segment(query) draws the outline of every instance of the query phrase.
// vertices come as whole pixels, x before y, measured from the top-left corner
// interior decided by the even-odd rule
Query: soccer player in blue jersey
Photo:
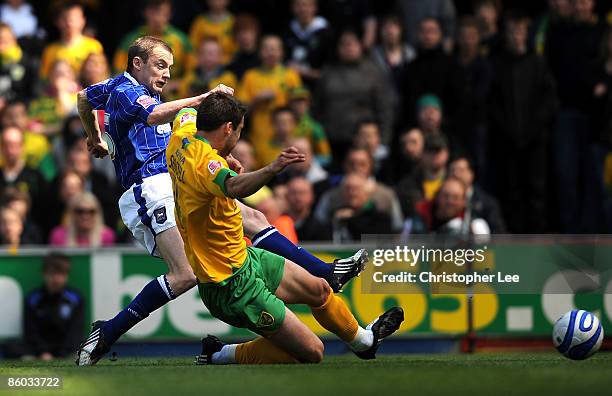
[[[183,107],[197,107],[210,92],[198,96],[162,103],[160,97],[164,86],[168,83],[173,62],[172,50],[164,41],[146,35],[136,40],[129,48],[127,70],[119,76],[91,86],[79,93],[78,108],[87,136],[88,149],[96,158],[111,154],[119,182],[124,190],[119,202],[122,219],[137,240],[153,255],[165,259],[169,272],[149,282],[127,307],[110,320],[94,322],[91,334],[77,352],[77,365],[93,365],[106,353],[117,339],[152,312],[196,285],[196,279],[185,255],[183,242],[176,227],[171,179],[168,173],[165,152],[171,132],[170,122]],[[268,250],[298,263],[314,275],[326,278],[334,290],[339,291],[344,284],[363,270],[367,257],[362,249],[352,257],[335,261],[331,266],[291,243],[271,226],[260,212],[241,204],[244,232],[251,237],[255,246]],[[98,129],[93,109],[105,109],[105,133]],[[242,166],[234,159],[228,156],[227,161],[239,172]],[[232,94],[234,90],[223,85],[212,90]]]

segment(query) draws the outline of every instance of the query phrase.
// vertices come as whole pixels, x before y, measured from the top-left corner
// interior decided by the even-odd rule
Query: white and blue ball
[[[599,350],[604,336],[604,332],[601,324],[598,318],[590,312],[583,310],[573,310],[563,315],[554,325],[553,332],[553,342],[557,350],[565,356],[574,360],[582,360],[591,356]]]

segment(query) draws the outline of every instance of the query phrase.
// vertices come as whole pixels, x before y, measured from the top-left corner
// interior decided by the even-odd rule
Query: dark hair
[[[340,44],[341,39],[345,36],[353,36],[358,40],[356,41],[360,41],[360,35],[359,33],[356,29],[349,27],[344,29],[337,35],[336,42],[336,46],[337,48]]]
[[[171,48],[167,43],[162,40],[152,36],[144,36],[135,40],[130,46],[128,50],[128,57],[126,71],[131,74],[133,67],[133,61],[135,57],[139,57],[146,63],[149,57],[152,53],[155,48],[159,47],[163,48],[172,54],[173,52]]]
[[[85,12],[83,4],[79,1],[75,0],[65,0],[67,1],[62,1],[58,4],[57,2],[55,8],[53,11],[53,17],[55,20],[59,18],[63,13],[73,8],[78,8]]]
[[[356,152],[365,152],[367,155],[369,159],[372,166],[374,165],[374,159],[366,148],[362,147],[352,146],[347,150],[344,160],[345,165],[346,163],[349,159],[350,155]]]
[[[388,24],[393,24],[399,27],[401,32],[400,37],[403,41],[405,34],[405,29],[401,20],[397,15],[393,14],[388,14],[384,16],[383,16],[381,20],[378,34],[379,38],[379,41],[382,41],[382,32],[383,26],[387,25]]]
[[[443,30],[441,21],[437,18],[432,16],[426,16],[418,21],[418,25],[420,29],[420,27],[424,22],[428,21],[432,21],[436,23],[440,30]]]
[[[259,22],[257,18],[250,14],[244,13],[245,14],[240,14],[235,17],[233,32],[235,36],[239,32],[243,30],[255,30],[259,35],[260,29]]]
[[[502,8],[501,0],[476,0],[472,1],[472,7],[473,11],[475,11],[479,8],[485,5],[489,5],[493,6],[498,14],[499,15],[501,14]]]
[[[69,257],[64,254],[57,252],[52,252],[43,259],[42,273],[51,272],[61,272],[66,274],[70,271],[71,263]]]
[[[529,26],[531,21],[528,15],[524,11],[520,10],[509,10],[505,15],[503,20],[504,28],[507,31],[509,25],[513,23],[522,24],[526,24]]]
[[[0,201],[0,205],[4,206],[8,206],[11,202],[18,201],[24,201],[27,203],[28,211],[31,206],[31,200],[30,195],[27,191],[19,190],[18,188],[10,186],[6,188],[2,194]]]
[[[146,0],[144,5],[144,9],[151,8],[157,8],[161,6],[162,5],[167,4],[171,6],[172,6],[172,1],[170,0]]]
[[[271,115],[271,120],[275,120],[277,116],[281,113],[290,113],[296,122],[297,122],[298,118],[293,109],[287,106],[282,106],[274,109]]]
[[[463,29],[468,28],[472,28],[476,29],[479,33],[480,35],[482,28],[481,24],[478,20],[478,19],[472,16],[465,16],[460,19],[457,30],[457,34],[458,33]]]
[[[439,152],[443,150],[448,150],[448,142],[446,138],[443,134],[438,135],[430,135],[425,138],[424,147],[423,152]]]
[[[234,130],[238,127],[247,110],[246,106],[241,103],[232,96],[219,92],[215,92],[204,99],[198,107],[196,125],[197,131],[212,131],[218,128],[225,123],[231,122]]]
[[[355,135],[359,132],[362,126],[367,125],[373,124],[377,126],[380,130],[380,126],[378,122],[373,118],[369,117],[366,117],[359,120],[358,121],[355,126]]]
[[[464,160],[468,165],[473,174],[475,170],[474,163],[474,162],[468,155],[459,153],[461,154],[455,155],[457,156],[452,157],[448,164],[450,166],[454,162]]]

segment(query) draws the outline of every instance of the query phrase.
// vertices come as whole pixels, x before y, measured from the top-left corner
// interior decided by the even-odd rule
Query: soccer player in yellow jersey
[[[203,100],[198,109],[195,135],[193,122],[195,114],[193,109],[184,110],[175,117],[172,135],[166,151],[168,167],[173,183],[177,226],[184,242],[186,254],[197,278],[200,296],[213,316],[233,326],[247,328],[262,336],[252,341],[240,344],[224,344],[213,335],[203,339],[203,350],[197,361],[203,364],[248,364],[320,362],[323,356],[323,345],[319,338],[286,307],[284,303],[305,304],[310,306],[314,317],[322,326],[344,340],[361,359],[373,359],[382,340],[397,330],[403,320],[403,310],[398,307],[391,308],[365,328],[360,327],[344,302],[334,294],[326,280],[313,276],[296,264],[272,253],[253,247],[247,247],[243,237],[241,209],[235,198],[246,197],[258,190],[287,166],[305,159],[294,147],[287,148],[270,164],[254,172],[239,174],[231,170],[226,159],[238,140],[244,123],[246,108],[231,96],[221,93],[213,93]]]

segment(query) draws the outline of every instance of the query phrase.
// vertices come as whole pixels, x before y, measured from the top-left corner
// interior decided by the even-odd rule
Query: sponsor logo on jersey
[[[159,134],[166,134],[171,133],[172,129],[171,125],[168,123],[166,124],[158,125],[156,128],[156,133]]]
[[[209,172],[213,175],[215,174],[217,170],[219,170],[222,166],[221,162],[213,160],[210,160],[208,164],[208,168]]]

